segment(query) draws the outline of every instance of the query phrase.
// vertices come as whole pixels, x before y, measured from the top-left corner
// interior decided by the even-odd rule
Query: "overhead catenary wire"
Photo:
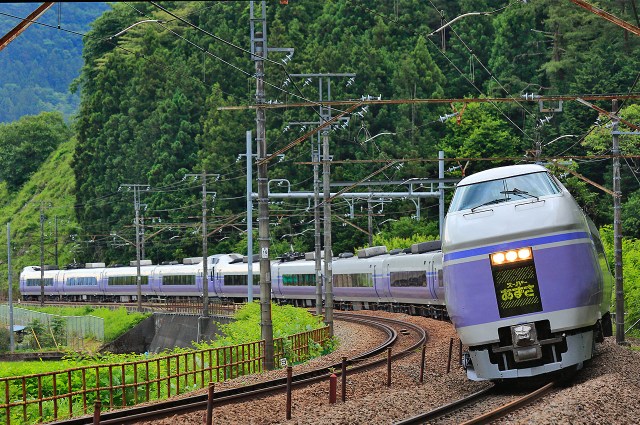
[[[236,177],[238,178],[242,178],[245,176],[239,176],[241,177]],[[489,160],[493,160],[495,159],[491,159]],[[407,129],[407,131],[408,131],[408,130]],[[239,196],[239,198],[240,198],[240,197]]]
[[[483,91],[454,63],[437,45],[428,35],[426,38],[434,47],[467,82],[482,95],[484,95]],[[395,19],[386,17],[386,16],[366,6],[360,5],[367,11],[383,18],[387,18],[391,22],[404,28],[411,33],[415,35],[421,35],[418,32],[400,23]],[[533,141],[533,138],[527,134],[524,130],[509,117],[493,102],[489,101],[492,106],[508,121],[526,137]],[[357,0],[349,0],[354,2]]]

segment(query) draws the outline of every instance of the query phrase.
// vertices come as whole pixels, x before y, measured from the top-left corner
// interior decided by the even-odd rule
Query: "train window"
[[[196,277],[195,275],[163,275],[162,278],[162,285],[195,285]]]
[[[315,274],[283,274],[282,277],[282,281],[284,286],[316,286],[316,278]]]
[[[224,275],[224,286],[247,286],[248,282],[247,275],[245,274],[243,275]],[[253,282],[254,286],[258,281],[259,283],[260,275],[258,274],[253,274]]]
[[[560,188],[547,172],[543,172],[529,174],[511,177],[503,179],[487,181],[458,187],[454,195],[450,208],[450,212],[453,212],[473,208],[487,204],[491,204],[516,200],[533,199],[543,196],[560,193]]]
[[[371,274],[365,273],[359,273],[357,274],[333,274],[333,279],[332,279],[334,287],[373,287],[373,279]]]
[[[112,276],[108,277],[108,286],[133,286],[137,285],[137,275],[132,275],[130,276]],[[140,276],[140,281],[141,285],[148,285],[148,276]]]
[[[26,286],[41,286],[41,281],[40,277],[35,279],[26,279]],[[53,278],[44,278],[44,286],[53,286]]]
[[[390,272],[390,283],[391,287],[427,287],[426,271],[404,271],[402,272]]]
[[[70,277],[66,279],[65,285],[68,286],[97,286],[98,282],[96,277],[88,277],[84,276],[86,277]]]

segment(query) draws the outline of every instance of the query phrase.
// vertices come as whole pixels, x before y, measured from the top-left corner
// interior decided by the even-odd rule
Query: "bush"
[[[1,327],[0,328],[0,353],[6,352],[9,351],[10,347],[10,333],[9,329],[3,326]]]

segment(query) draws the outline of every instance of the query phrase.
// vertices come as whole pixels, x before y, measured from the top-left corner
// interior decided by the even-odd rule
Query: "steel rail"
[[[493,385],[484,389],[469,395],[469,396],[463,398],[439,407],[435,409],[406,419],[395,423],[394,425],[418,425],[445,415],[455,411],[469,404],[473,403],[479,399],[486,396],[495,389]]]
[[[496,390],[496,386],[493,385],[463,398],[437,408],[428,412],[423,413],[395,423],[393,425],[412,425],[423,424],[459,410],[467,406],[474,404],[481,399],[489,396]],[[476,417],[463,423],[463,425],[485,424],[498,419],[518,409],[548,393],[556,383],[551,382],[522,397]]]
[[[487,423],[507,415],[508,414],[541,397],[551,391],[555,384],[555,382],[550,382],[542,387],[520,398],[491,411],[481,415],[471,420],[463,423],[464,425],[481,424]]]
[[[367,370],[379,364],[386,362],[386,358],[382,358],[369,362],[364,361],[380,354],[397,341],[398,334],[393,328],[380,322],[385,322],[406,328],[413,328],[419,338],[411,347],[393,355],[394,358],[406,355],[417,347],[426,342],[426,332],[418,326],[397,320],[372,316],[360,316],[349,313],[337,313],[336,319],[359,323],[377,328],[386,333],[387,337],[382,344],[347,361],[350,373]],[[100,425],[121,424],[167,416],[171,414],[182,413],[206,408],[207,402],[207,394],[202,394],[140,406],[103,413],[100,418]],[[220,391],[214,394],[214,404],[218,406],[231,402],[286,389],[286,378],[277,378],[271,380],[247,386]],[[294,375],[292,385],[297,386],[307,385],[326,379],[328,373],[340,374],[342,362]],[[86,416],[53,422],[54,425],[84,425],[93,423],[93,417]]]

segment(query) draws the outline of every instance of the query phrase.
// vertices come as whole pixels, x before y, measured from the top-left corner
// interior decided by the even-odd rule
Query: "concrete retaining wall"
[[[154,315],[144,320],[134,328],[114,341],[104,346],[101,351],[106,351],[114,353],[131,353],[158,352],[176,347],[192,347],[192,341],[198,341],[199,317],[194,315],[167,313],[154,313]],[[215,322],[228,323],[234,319],[219,316],[210,318],[201,332],[204,340],[213,340],[220,334]]]

